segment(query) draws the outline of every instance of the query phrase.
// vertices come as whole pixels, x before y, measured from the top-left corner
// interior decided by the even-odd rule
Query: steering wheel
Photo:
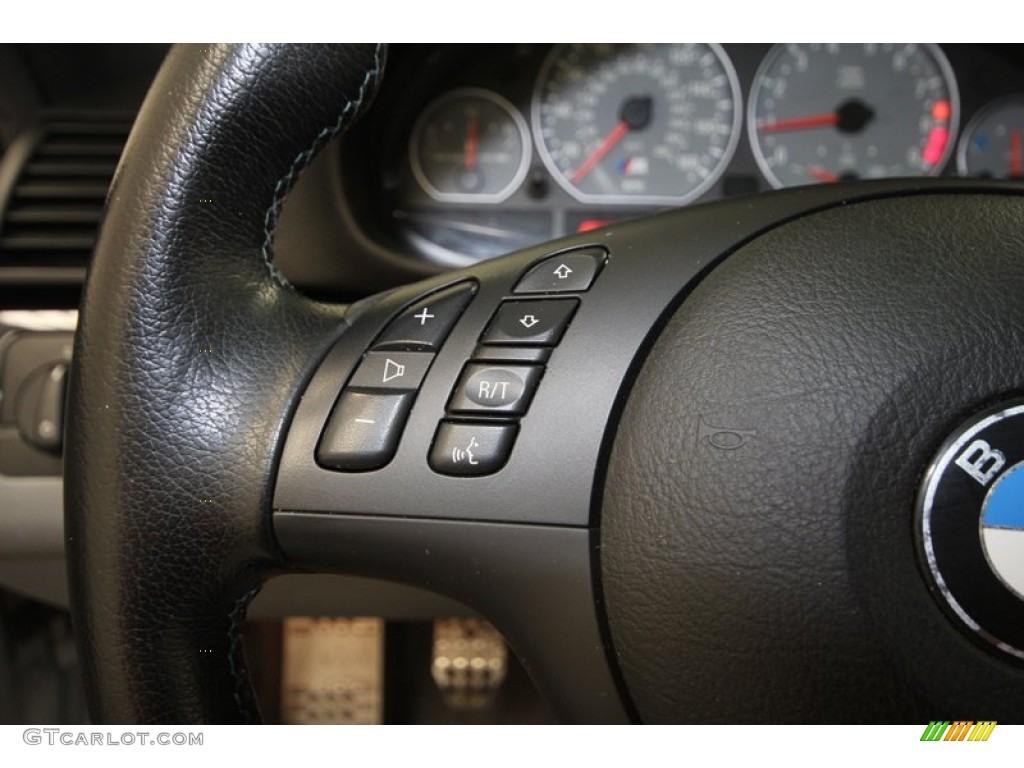
[[[985,474],[996,462],[943,451],[1024,391],[1024,201],[1016,184],[911,181],[818,186],[694,207],[561,240],[344,306],[316,302],[291,289],[273,265],[273,234],[284,199],[316,152],[354,120],[374,94],[387,54],[382,46],[236,46],[173,49],[150,92],[120,163],[85,292],[69,393],[66,498],[72,608],[93,716],[98,722],[250,722],[259,720],[238,633],[248,604],[266,578],[290,570],[346,572],[417,584],[462,601],[496,624],[562,718],[577,722],[926,721],[944,713],[1012,721],[1024,715],[1024,681],[1017,637],[1024,603],[1006,583],[967,584],[956,569],[978,554],[978,506],[957,496],[970,521],[959,540],[939,541],[941,489],[959,463]],[[1010,435],[985,443],[1014,467]],[[996,610],[981,619],[970,597]]]

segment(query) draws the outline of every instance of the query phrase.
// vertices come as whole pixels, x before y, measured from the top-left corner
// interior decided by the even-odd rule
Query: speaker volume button
[[[350,381],[348,387],[353,388],[375,390],[387,390],[414,391],[418,389],[434,357],[434,353],[424,352],[369,352],[364,357],[362,362]]]

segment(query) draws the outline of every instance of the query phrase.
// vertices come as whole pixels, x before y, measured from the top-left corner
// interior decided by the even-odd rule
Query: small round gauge
[[[585,45],[575,44],[554,47],[539,73],[531,118],[542,161],[559,184],[580,202],[670,205],[685,203],[701,195],[720,177],[735,148],[740,130],[740,97],[736,72],[723,50],[714,44]]]
[[[413,174],[425,192],[440,202],[497,203],[506,199],[520,186],[528,171],[531,146],[528,126],[520,113],[503,97],[485,89],[467,88],[449,92],[430,103],[417,120],[410,139],[410,161]]]
[[[953,151],[959,115],[959,97],[950,65],[938,47],[928,44],[778,44],[769,52],[755,77],[748,114],[748,128],[754,155],[764,175],[774,187],[787,187],[821,182],[938,174]]]
[[[957,156],[958,170],[961,175],[1005,179],[1019,179],[1024,177],[1024,161],[1022,157],[1022,132],[1024,128],[1024,94],[993,102],[980,111],[969,123],[960,142]]]

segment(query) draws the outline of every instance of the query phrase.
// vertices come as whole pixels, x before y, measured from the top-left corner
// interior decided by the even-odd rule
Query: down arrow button
[[[578,299],[546,299],[544,300],[513,300],[502,302],[482,338],[484,344],[508,345],[551,346],[558,344],[579,303]]]

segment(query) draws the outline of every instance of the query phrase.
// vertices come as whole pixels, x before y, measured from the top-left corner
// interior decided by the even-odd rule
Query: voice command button
[[[440,474],[456,476],[478,476],[492,474],[502,468],[508,460],[518,429],[517,424],[487,424],[441,421],[429,457],[429,465],[432,470]]]

